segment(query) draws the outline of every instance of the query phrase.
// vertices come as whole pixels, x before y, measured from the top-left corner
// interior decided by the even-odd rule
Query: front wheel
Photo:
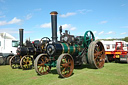
[[[71,55],[66,53],[65,54],[61,54],[58,59],[57,62],[57,66],[56,66],[58,74],[62,77],[68,77],[72,75],[74,67],[74,61]]]
[[[20,65],[23,70],[27,70],[32,69],[34,65],[32,64],[34,64],[34,60],[33,57],[30,56],[30,55],[26,55],[22,57],[20,63]]]
[[[43,75],[48,74],[51,69],[51,67],[49,65],[50,62],[48,61],[50,61],[48,56],[46,55],[48,54],[41,54],[37,56],[35,60],[34,65],[35,70],[39,75]]]
[[[20,57],[16,55],[12,57],[11,58],[9,63],[12,69],[20,68]]]

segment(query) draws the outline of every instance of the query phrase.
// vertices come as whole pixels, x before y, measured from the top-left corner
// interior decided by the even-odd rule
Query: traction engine
[[[46,37],[43,38],[39,41],[36,40],[31,43],[31,41],[30,40],[26,40],[25,46],[23,43],[23,29],[19,29],[20,41],[20,46],[18,47],[16,51],[17,55],[13,56],[10,60],[10,64],[13,69],[18,68],[22,68],[24,70],[32,69],[34,65],[34,60],[36,57],[38,55],[43,52],[45,52],[45,48],[44,48],[46,44],[47,43],[51,40],[50,39]]]
[[[40,75],[48,74],[51,69],[51,67],[55,67],[57,68],[57,72],[60,76],[61,77],[67,77],[71,76],[73,72],[74,66],[79,66],[83,64],[90,64],[91,67],[94,68],[98,69],[103,67],[104,66],[105,58],[105,52],[103,44],[99,41],[95,41],[95,38],[92,32],[90,31],[86,31],[84,35],[85,36],[78,36],[70,35],[67,30],[64,31],[66,32],[62,34],[62,27],[61,25],[59,29],[60,31],[60,41],[57,40],[57,14],[59,14],[55,11],[54,11],[49,14],[51,14],[51,18],[52,34],[52,41],[48,43],[48,45],[46,47],[46,53],[39,54],[36,58],[34,64],[35,71]]]

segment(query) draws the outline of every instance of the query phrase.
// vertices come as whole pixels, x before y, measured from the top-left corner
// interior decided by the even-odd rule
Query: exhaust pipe
[[[19,29],[20,41],[20,47],[24,46],[23,45],[23,30],[25,29]]]
[[[52,40],[54,43],[57,42],[57,37],[58,39],[57,34],[57,14],[59,14],[55,11],[54,11],[50,13],[51,15],[51,20],[52,32]]]

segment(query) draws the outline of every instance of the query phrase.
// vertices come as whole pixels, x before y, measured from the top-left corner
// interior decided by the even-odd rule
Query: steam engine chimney
[[[51,15],[51,20],[52,32],[52,40],[54,43],[57,42],[57,14],[59,14],[55,11],[54,11],[50,13]]]
[[[25,29],[19,29],[20,41],[20,47],[24,46],[23,45],[23,30]]]

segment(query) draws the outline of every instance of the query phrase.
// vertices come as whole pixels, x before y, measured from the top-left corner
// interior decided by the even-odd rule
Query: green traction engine
[[[71,76],[73,72],[74,66],[81,66],[83,64],[90,64],[91,67],[94,68],[98,69],[103,67],[105,62],[105,52],[103,44],[99,41],[95,41],[95,38],[92,32],[90,31],[86,31],[84,35],[85,36],[79,36],[69,35],[71,34],[67,31],[69,30],[65,30],[65,33],[62,34],[62,27],[61,25],[59,29],[60,33],[60,41],[57,40],[57,12],[54,11],[50,13],[51,15],[52,34],[52,41],[48,43],[47,47],[46,48],[46,53],[39,54],[36,58],[34,63],[34,67],[37,73],[40,75],[48,74],[51,69],[51,67],[55,67],[57,68],[57,72],[60,76],[61,77],[67,77]]]

